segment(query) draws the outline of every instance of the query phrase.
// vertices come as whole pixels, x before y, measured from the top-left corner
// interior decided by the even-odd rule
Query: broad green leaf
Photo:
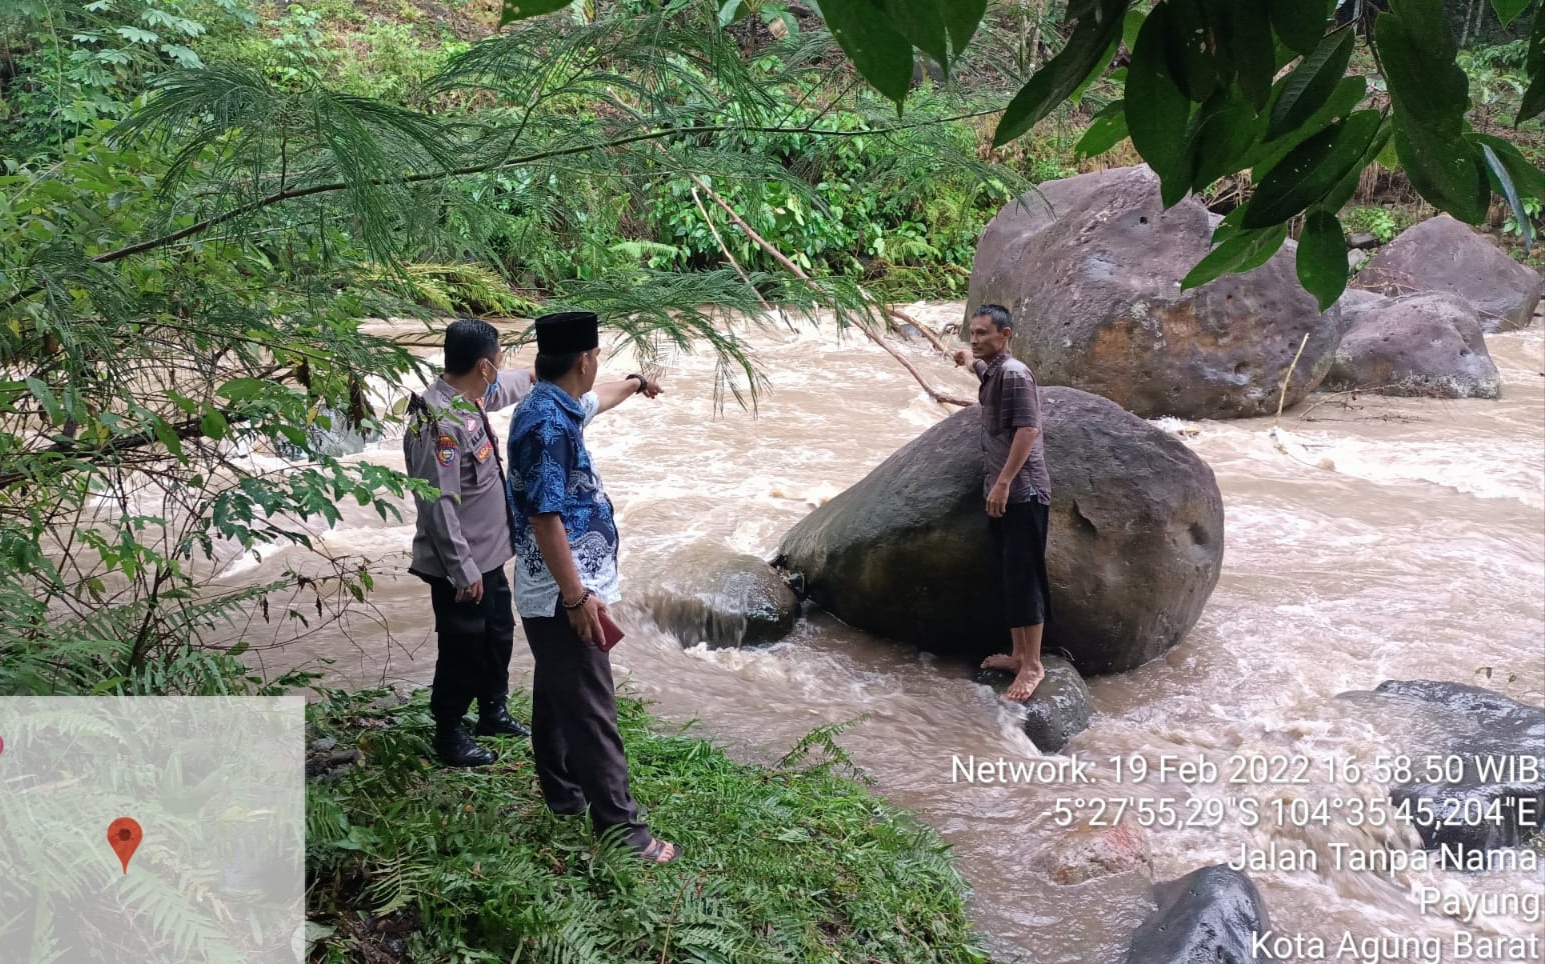
[[[1423,33],[1426,28],[1395,14],[1384,14],[1376,22],[1376,41],[1394,111],[1412,123],[1428,128],[1433,136],[1442,139],[1457,137],[1463,126],[1463,118],[1470,105],[1467,76],[1456,64],[1452,38],[1444,21],[1437,26],[1443,36],[1436,38]],[[1413,0],[1400,9],[1415,9],[1431,0]]]
[[[1324,197],[1360,161],[1379,129],[1382,118],[1378,111],[1366,110],[1357,112],[1301,143],[1271,169],[1263,178],[1247,206],[1241,224],[1247,228],[1262,228],[1287,221]]]
[[[567,7],[572,0],[505,0],[502,10],[500,23],[501,27],[516,21],[553,12]]]
[[[1270,98],[1275,71],[1274,50],[1268,11],[1261,3],[1245,3],[1231,2],[1226,6],[1227,40],[1228,55],[1236,72],[1237,83],[1250,104],[1258,111],[1264,109]]]
[[[1498,191],[1507,200],[1522,233],[1526,252],[1532,248],[1532,219],[1524,207],[1512,177],[1496,151],[1489,144],[1481,144],[1481,150]]]
[[[222,413],[211,407],[206,410],[201,419],[201,430],[204,436],[210,439],[218,441],[226,437],[230,426]]]
[[[735,18],[743,0],[725,0],[719,10],[718,17],[718,21],[721,27],[728,26]]]
[[[1182,280],[1182,291],[1195,288],[1226,274],[1250,271],[1263,265],[1278,251],[1289,234],[1285,223],[1268,228],[1238,233],[1221,243]]]
[[[1335,215],[1323,209],[1315,209],[1308,214],[1298,244],[1296,263],[1297,276],[1305,289],[1316,297],[1321,313],[1332,306],[1345,291],[1349,269],[1349,264],[1342,226]]]
[[[1191,181],[1191,167],[1188,157],[1188,127],[1192,104],[1171,76],[1165,47],[1167,32],[1167,6],[1161,4],[1148,17],[1141,30],[1131,60],[1125,93],[1127,122],[1133,145],[1165,183],[1182,183],[1188,188]]]
[[[1298,129],[1316,113],[1329,99],[1344,76],[1353,50],[1355,35],[1351,29],[1342,29],[1325,38],[1317,49],[1303,59],[1283,81],[1281,91],[1273,104],[1266,139],[1271,140]]]
[[[1504,26],[1508,25],[1530,5],[1533,0],[1493,0],[1493,4],[1499,19]]]
[[[1219,90],[1199,111],[1191,152],[1195,167],[1192,182],[1192,189],[1199,192],[1220,178],[1241,171],[1259,134],[1260,117],[1243,98],[1235,86]]]
[[[1381,122],[1379,128],[1362,156],[1343,176],[1340,182],[1327,193],[1318,206],[1333,213],[1341,210],[1355,195],[1359,186],[1362,173],[1384,150],[1391,143],[1392,125],[1386,116]]]
[[[1397,114],[1394,119],[1394,138],[1403,168],[1420,195],[1440,209],[1467,223],[1478,224],[1484,221],[1490,199],[1490,186],[1478,149],[1463,137],[1443,138],[1435,135],[1425,127],[1410,123]]]
[[[132,43],[153,44],[160,42],[160,35],[152,31],[127,25],[116,28],[115,33]]]
[[[1093,67],[1088,75],[1083,79],[1069,96],[1068,102],[1075,107],[1081,105],[1082,99],[1089,87],[1101,78],[1116,55],[1119,48],[1119,40],[1113,40],[1104,53],[1095,59]],[[1123,68],[1112,73],[1113,79],[1125,69]],[[1124,73],[1120,82],[1120,87],[1125,88]]]
[[[50,423],[58,424],[64,421],[64,412],[57,398],[49,386],[43,381],[35,377],[26,377],[25,383],[42,408]]]
[[[885,16],[868,0],[826,0],[822,4],[823,16],[832,34],[862,76],[883,95],[900,105],[905,98],[910,86],[913,67],[912,43],[904,36],[887,24]]]
[[[1076,148],[1076,155],[1080,158],[1097,156],[1110,149],[1128,136],[1127,124],[1124,111],[1124,101],[1118,100],[1108,105],[1094,116],[1088,129],[1080,140]]]
[[[941,4],[943,8],[949,37],[953,50],[957,56],[965,51],[986,12],[987,0],[942,0]]]
[[[1125,13],[1122,34],[1122,41],[1128,52],[1135,49],[1136,41],[1146,17],[1144,12],[1134,9],[1130,9]]]
[[[1288,47],[1301,54],[1308,55],[1318,47],[1325,34],[1330,15],[1330,3],[1323,0],[1265,0],[1272,26],[1277,34]]]
[[[1545,2],[1541,2],[1537,11],[1530,35],[1526,60],[1526,71],[1531,80],[1521,102],[1519,113],[1515,121],[1516,126],[1545,112]]]
[[[1384,146],[1375,158],[1376,162],[1388,171],[1393,171],[1397,169],[1399,164],[1398,152],[1392,138],[1387,139]]]
[[[1128,0],[1085,0],[1078,9],[1082,14],[1072,36],[1056,57],[1036,72],[1008,104],[994,134],[994,146],[999,147],[1022,135],[1063,102],[1085,82],[1118,37]]]
[[[1194,103],[1205,102],[1218,86],[1223,69],[1217,60],[1214,30],[1209,27],[1203,8],[1202,0],[1165,0],[1165,45],[1171,71],[1177,85]]]
[[[233,402],[249,400],[265,393],[268,389],[269,383],[259,379],[251,378],[236,378],[227,382],[218,389],[216,394]]]
[[[184,458],[182,446],[182,441],[172,426],[162,418],[156,417],[151,420],[151,427],[153,432],[173,456],[181,462]]]
[[[948,73],[950,66],[950,39],[947,26],[944,0],[877,0],[876,4],[890,20],[890,26],[938,63]]]
[[[1521,197],[1532,197],[1545,202],[1545,173],[1530,163],[1515,145],[1498,136],[1482,134],[1470,134],[1471,139],[1490,148],[1506,169]]]
[[[1350,115],[1367,94],[1367,80],[1361,76],[1350,76],[1342,79],[1329,99],[1296,133],[1290,133],[1274,140],[1268,140],[1253,152],[1248,167],[1264,170],[1273,167],[1298,144],[1324,130],[1332,121]]]
[[[1522,99],[1520,109],[1515,121],[1515,127],[1545,112],[1545,73],[1534,76]]]

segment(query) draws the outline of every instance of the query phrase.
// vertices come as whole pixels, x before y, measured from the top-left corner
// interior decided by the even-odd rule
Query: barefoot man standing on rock
[[[1041,660],[1042,629],[1050,613],[1050,595],[1046,567],[1046,553],[1051,484],[1045,461],[1039,391],[1029,367],[1011,355],[1012,318],[1006,307],[986,303],[975,310],[969,325],[971,368],[980,380],[981,436],[985,467],[984,487],[994,563],[999,571],[1013,643],[1012,653],[989,656],[982,668],[1007,670],[1016,674],[1003,699],[1020,702],[1028,700],[1046,673]],[[963,349],[954,354],[956,364],[964,367],[969,356]]]

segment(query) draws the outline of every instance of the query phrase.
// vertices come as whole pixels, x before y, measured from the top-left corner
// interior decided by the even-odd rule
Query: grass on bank
[[[633,791],[655,833],[685,848],[673,864],[647,868],[629,853],[597,844],[583,818],[554,818],[540,802],[528,740],[500,740],[501,760],[481,770],[446,770],[432,764],[427,690],[406,701],[378,691],[332,694],[309,710],[309,739],[336,738],[335,755],[357,746],[363,759],[336,779],[309,783],[307,800],[308,932],[315,938],[310,961],[494,961],[718,964],[732,962],[986,962],[989,956],[974,946],[965,904],[967,889],[936,834],[841,772],[850,766],[828,727],[810,734],[776,767],[737,764],[706,740],[664,732],[636,699],[620,699],[621,729],[629,751]],[[519,714],[525,695],[515,695],[511,707]]]

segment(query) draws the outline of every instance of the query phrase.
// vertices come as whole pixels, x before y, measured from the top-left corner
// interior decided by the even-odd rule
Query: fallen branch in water
[[[952,356],[952,352],[945,346],[940,338],[930,329],[906,313],[896,308],[887,306],[885,310],[890,316],[903,322],[909,324],[918,329],[933,346],[937,350],[947,357]]]
[[[698,189],[695,185],[691,191],[693,199],[705,223],[725,257],[742,280],[755,294],[763,309],[769,312],[774,310],[751,281],[749,277],[734,257],[718,232],[700,198]]]
[[[726,212],[731,219],[750,239],[781,264],[786,270],[805,281],[812,280],[806,272],[748,225],[728,203],[699,178],[694,175],[691,180]],[[914,378],[930,398],[937,403],[965,407],[975,404],[975,399],[967,399],[937,390],[929,384],[915,366],[884,339],[869,329],[866,325],[860,323],[856,326],[872,341],[896,359]],[[887,308],[888,313],[895,314],[895,310]]]

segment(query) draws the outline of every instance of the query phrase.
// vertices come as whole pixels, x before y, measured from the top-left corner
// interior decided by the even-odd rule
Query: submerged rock
[[[1400,706],[1416,710],[1421,722],[1415,744],[1401,753],[1411,764],[1411,779],[1390,789],[1391,803],[1410,814],[1424,844],[1464,868],[1487,850],[1519,846],[1540,833],[1545,807],[1545,708],[1527,705],[1489,690],[1450,681],[1385,681],[1370,693],[1341,694],[1373,705]]]
[[[800,612],[800,601],[783,576],[762,559],[718,546],[705,545],[693,547],[675,556],[664,568],[664,576],[646,597],[646,605],[657,624],[687,646],[705,642],[714,649],[771,643],[783,639],[795,628]]]
[[[1467,301],[1450,294],[1418,294],[1361,306],[1351,317],[1350,326],[1335,354],[1333,366],[1321,388],[1332,390],[1359,389],[1383,395],[1449,398],[1500,398],[1502,381],[1486,347],[1479,316]]]
[[[1492,238],[1447,215],[1440,215],[1411,227],[1381,249],[1356,277],[1355,286],[1389,295],[1442,292],[1457,295],[1470,303],[1479,313],[1483,330],[1489,333],[1527,327],[1542,296],[1541,274],[1509,257]]]
[[[1110,826],[1077,825],[1050,840],[1031,860],[1031,869],[1046,876],[1058,884],[1068,886],[1080,884],[1094,879],[1128,873],[1141,873],[1151,881],[1152,867],[1151,847],[1146,832],[1125,818]]]
[[[1025,712],[1022,729],[1037,748],[1046,753],[1059,753],[1073,736],[1088,728],[1092,713],[1092,703],[1089,691],[1078,671],[1071,663],[1057,656],[1042,656],[1046,674],[1030,699],[1023,704]],[[979,670],[975,678],[979,683],[993,687],[1000,697],[1013,680],[1013,674],[999,670]]]
[[[1125,962],[1132,964],[1248,964],[1258,959],[1254,952],[1255,937],[1270,932],[1266,908],[1255,885],[1247,875],[1219,864],[1196,870],[1184,877],[1153,886],[1158,908],[1146,918],[1133,937]]]
[[[1264,265],[1248,273],[1226,275],[1190,291],[1181,291],[1181,280],[1209,253],[1216,217],[1192,197],[1165,210],[1156,174],[1145,166],[1103,171],[1047,182],[1005,206],[985,229],[977,250],[969,286],[968,311],[984,303],[1002,303],[1016,318],[1013,345],[1044,385],[1071,386],[1107,397],[1142,417],[1233,418],[1274,413],[1289,369],[1287,404],[1291,406],[1318,387],[1341,335],[1340,314],[1321,312],[1296,278],[1294,242],[1290,241]],[[1306,334],[1309,339],[1296,366],[1292,365]]]
[[[1066,387],[1042,391],[1046,454],[1052,485],[1048,561],[1053,613],[1044,633],[1045,652],[1064,651],[1084,675],[1125,671],[1156,657],[1180,641],[1197,620],[1219,576],[1224,544],[1224,506],[1212,470],[1181,441],[1103,398]],[[956,413],[905,446],[856,484],[810,514],[784,537],[775,565],[804,576],[808,598],[855,628],[973,663],[1010,647],[1000,582],[991,569],[977,406]]]

